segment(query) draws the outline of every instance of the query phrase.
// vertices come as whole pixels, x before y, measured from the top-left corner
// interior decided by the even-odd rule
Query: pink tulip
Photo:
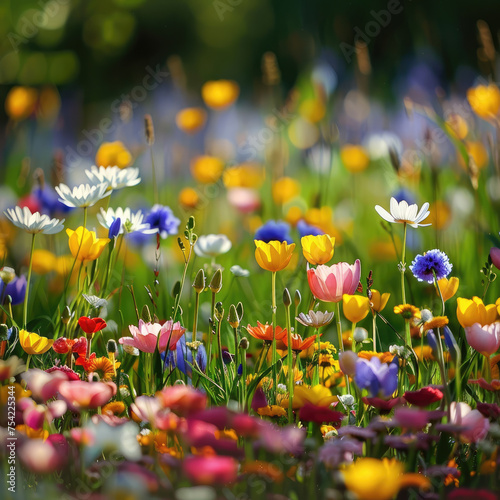
[[[173,320],[169,320],[162,325],[158,323],[146,323],[142,320],[139,320],[139,326],[132,325],[128,326],[132,337],[123,337],[118,340],[122,345],[128,345],[134,347],[143,352],[151,353],[155,352],[157,344],[158,343],[159,352],[164,352],[169,345],[170,350],[174,350],[178,341],[186,330],[177,321],[174,325]]]
[[[427,411],[416,409],[412,409],[404,406],[396,408],[394,415],[394,419],[400,427],[408,429],[419,430],[426,426],[429,421],[429,415]]]
[[[53,397],[57,394],[59,387],[62,382],[68,381],[68,376],[64,373],[60,371],[54,371],[52,374],[38,369],[31,369],[22,375],[22,378],[26,381],[28,389],[32,392],[33,399],[40,402],[45,402]]]
[[[69,452],[69,446],[63,435],[57,434],[49,437],[46,441],[39,439],[26,440],[19,449],[19,457],[26,467],[32,472],[39,474],[49,474],[62,468],[66,462]]]
[[[450,423],[466,428],[460,432],[460,441],[467,443],[475,443],[485,438],[488,432],[490,425],[489,420],[482,415],[479,410],[472,410],[468,404],[460,402],[461,403],[452,402],[450,406]]]
[[[60,394],[67,403],[70,409],[77,412],[81,410],[96,409],[102,406],[110,400],[116,393],[116,385],[112,382],[97,382],[75,381],[65,382],[60,384],[59,389]]]
[[[183,463],[183,470],[187,477],[196,484],[212,485],[217,484],[223,485],[234,482],[237,477],[238,464],[234,458],[223,456],[193,456],[185,459]]]
[[[491,260],[493,264],[496,268],[500,270],[500,248],[495,247],[491,247],[490,254]]]
[[[160,409],[160,401],[156,397],[143,395],[136,398],[134,402],[130,406],[130,408],[133,412],[141,421],[154,423],[156,414]]]
[[[467,341],[471,347],[485,356],[489,356],[497,351],[500,346],[500,322],[496,322],[482,327],[478,322],[469,327],[465,327],[466,337]]]
[[[200,391],[186,385],[176,385],[167,387],[157,394],[161,401],[164,408],[169,408],[179,416],[186,416],[201,411],[206,408],[207,400],[207,396]]]
[[[353,265],[342,262],[331,266],[321,265],[307,270],[307,275],[310,288],[314,296],[320,300],[326,302],[338,302],[342,300],[344,294],[353,295],[358,286],[361,273],[361,266],[358,258]]]

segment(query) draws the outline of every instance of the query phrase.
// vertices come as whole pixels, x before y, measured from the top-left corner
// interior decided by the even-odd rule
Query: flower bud
[[[218,293],[221,290],[222,286],[222,271],[219,267],[212,277],[212,278],[209,285],[210,290],[214,293]]]
[[[192,286],[198,294],[202,292],[204,292],[203,291],[205,287],[205,275],[203,269],[200,269],[196,275]]]
[[[151,323],[152,321],[151,313],[147,304],[144,304],[141,313],[142,320],[147,323]]]
[[[239,348],[245,350],[247,350],[249,347],[249,342],[247,338],[246,337],[242,337],[239,343]]]
[[[290,307],[291,303],[291,297],[289,292],[287,288],[285,288],[283,294],[283,302],[285,306],[286,307]]]
[[[242,302],[239,302],[236,307],[236,310],[240,323],[243,318],[244,312],[244,310]]]
[[[236,309],[236,307],[232,304],[230,307],[228,321],[230,323],[231,327],[236,328],[239,326],[239,318]]]
[[[339,364],[341,369],[344,374],[353,377],[356,371],[356,363],[358,358],[357,354],[351,351],[344,351],[339,354]]]
[[[222,320],[224,316],[224,310],[222,302],[217,302],[215,306],[215,318],[218,322],[222,321]]]
[[[294,304],[296,308],[298,308],[301,302],[301,294],[299,290],[296,290],[294,296]]]
[[[0,324],[0,341],[6,341],[8,338],[8,326],[5,324]]]
[[[338,398],[341,402],[344,405],[348,407],[352,406],[354,404],[355,400],[353,396],[349,394],[344,395],[338,396]]]
[[[0,278],[6,285],[10,283],[15,277],[15,271],[14,269],[10,267],[5,266],[0,269]]]
[[[68,324],[70,320],[73,315],[70,310],[68,306],[66,306],[63,311],[61,317],[62,323],[66,325],[67,324]]]
[[[360,327],[356,327],[353,333],[353,340],[357,342],[362,342],[368,338],[368,331],[364,328]]]
[[[116,355],[118,351],[117,345],[115,340],[111,339],[107,341],[107,352],[109,356],[112,352],[112,354]]]

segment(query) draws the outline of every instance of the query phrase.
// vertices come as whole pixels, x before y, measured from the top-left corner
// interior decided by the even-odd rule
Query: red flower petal
[[[441,400],[443,397],[443,393],[438,389],[430,387],[424,387],[416,391],[406,391],[403,396],[406,401],[411,404],[417,406],[421,407],[425,407],[431,404]]]

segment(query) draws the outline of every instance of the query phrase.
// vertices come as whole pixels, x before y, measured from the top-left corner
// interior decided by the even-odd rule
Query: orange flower
[[[223,173],[224,167],[224,163],[220,158],[212,156],[203,155],[195,157],[191,162],[190,168],[193,178],[200,183],[205,184],[211,184],[217,182]]]
[[[253,327],[249,325],[246,328],[249,334],[255,338],[262,341],[271,343],[273,339],[273,327],[267,323],[264,325],[257,321],[257,326]],[[276,329],[276,340],[281,340],[287,336],[287,330],[277,326]]]
[[[201,108],[192,107],[194,108],[186,108],[182,110],[177,113],[175,119],[177,127],[184,132],[189,134],[193,134],[199,131],[205,124],[207,115],[205,111]]]
[[[275,417],[282,417],[287,415],[287,413],[285,409],[280,406],[276,405],[267,405],[269,406],[262,407],[257,409],[257,413],[262,416]]]
[[[239,87],[236,82],[228,80],[219,80],[215,81],[209,81],[204,84],[201,91],[203,100],[208,107],[215,109],[223,109],[234,103],[238,97],[239,93]]]
[[[178,198],[179,205],[186,209],[196,209],[200,202],[200,198],[197,191],[194,188],[186,187],[180,191]]]
[[[268,478],[273,482],[283,482],[284,476],[280,469],[275,465],[271,463],[263,461],[257,460],[252,462],[244,464],[242,467],[241,472],[244,474],[255,475],[259,475],[264,476]]]
[[[292,350],[296,352],[306,350],[314,343],[317,336],[314,335],[304,340],[302,338],[299,334],[291,334],[291,340],[292,344],[291,346]],[[288,347],[288,337],[284,336],[282,340],[284,344]]]

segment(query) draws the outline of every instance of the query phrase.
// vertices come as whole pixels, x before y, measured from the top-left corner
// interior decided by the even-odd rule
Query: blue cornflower
[[[361,389],[368,389],[370,397],[389,397],[397,389],[398,383],[398,377],[399,361],[396,355],[393,360],[389,365],[385,363],[381,363],[377,357],[374,357],[369,361],[363,358],[359,358],[356,363],[356,370],[354,380],[357,386]]]
[[[444,278],[449,275],[452,269],[452,265],[449,261],[448,256],[443,252],[437,249],[434,249],[426,252],[422,255],[418,254],[415,258],[410,267],[410,269],[415,277],[420,281],[424,281],[432,284],[434,280],[434,272],[437,280]]]
[[[286,222],[270,220],[263,225],[259,228],[257,230],[254,236],[254,240],[259,240],[268,243],[271,241],[278,241],[282,242],[285,241],[290,245],[293,241],[289,235],[290,227]]]
[[[70,207],[59,201],[59,197],[55,190],[51,187],[45,184],[44,187],[38,187],[33,190],[33,195],[35,199],[39,202],[40,206],[40,211],[42,214],[46,214],[53,218],[55,214],[61,213],[65,214],[75,209],[74,207]]]
[[[156,229],[164,240],[169,235],[173,235],[178,233],[178,228],[180,223],[179,219],[175,217],[172,211],[169,207],[155,204],[145,219],[145,222],[149,224],[152,229]]]
[[[300,220],[297,224],[297,229],[301,238],[309,235],[316,236],[324,234],[324,232],[320,229],[315,226],[307,224],[304,220]]]
[[[405,188],[401,188],[393,194],[392,197],[394,197],[398,203],[399,203],[404,200],[408,203],[408,205],[416,204],[417,202],[416,198],[413,192]]]
[[[190,377],[192,376],[192,369],[190,365],[193,365],[193,353],[191,348],[186,345],[185,335],[183,335],[176,344],[176,350],[169,350],[167,355],[161,354],[165,362],[165,366],[171,368],[169,369],[178,368],[183,373]],[[198,366],[203,372],[206,370],[207,362],[207,355],[206,350],[203,344],[200,344],[196,349],[195,360]]]

